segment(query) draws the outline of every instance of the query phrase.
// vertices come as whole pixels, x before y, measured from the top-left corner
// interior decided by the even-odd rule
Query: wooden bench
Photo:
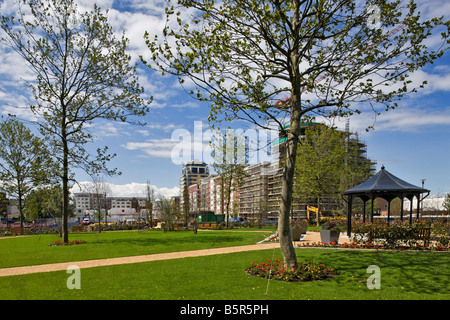
[[[429,227],[421,229],[417,232],[415,236],[415,240],[423,240],[425,245],[428,245],[430,241],[431,233],[431,228]]]
[[[10,229],[11,235],[23,235],[24,233],[24,229],[19,227],[11,227]]]
[[[199,223],[198,226],[199,229],[205,229],[216,228],[217,224],[215,223]]]
[[[379,238],[379,236],[374,232],[372,231],[374,230],[370,230],[367,235],[368,235],[368,242],[371,243],[372,243],[374,239]]]
[[[71,229],[72,232],[87,232],[88,226],[84,225],[79,225],[81,226],[72,226]]]

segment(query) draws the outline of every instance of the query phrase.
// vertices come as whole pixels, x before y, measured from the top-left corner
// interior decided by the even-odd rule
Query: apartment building
[[[233,181],[230,197],[230,204],[226,203],[228,198],[225,194],[227,187],[222,187],[222,177],[215,175],[210,175],[206,163],[194,161],[185,164],[180,180],[181,190],[188,184],[190,211],[212,211],[218,214],[225,214],[227,209],[230,216],[239,216],[251,219],[278,219],[281,201],[283,163],[286,146],[286,138],[283,134],[283,130],[279,130],[279,139],[272,144],[277,146],[280,153],[277,163],[263,162],[246,166],[239,185]],[[366,157],[367,145],[359,139],[358,135],[350,132],[347,125],[343,137],[347,152],[352,155],[349,159],[357,165],[364,163],[370,176],[375,169],[375,163]],[[316,206],[316,198],[309,201],[301,200],[299,195],[294,195],[291,211],[291,217],[307,217],[306,205]],[[336,195],[321,195],[322,210],[330,213],[341,205]],[[307,128],[311,126],[322,125],[312,121],[301,124],[301,138],[305,136]],[[288,129],[289,124],[283,128]]]
[[[188,187],[189,205],[189,212],[199,211],[199,209],[201,205],[201,200],[200,189],[198,184],[194,184]]]
[[[98,207],[103,208],[107,208],[107,204],[105,201],[105,194],[83,193],[75,193],[73,197],[75,205],[75,211],[77,216],[83,217],[98,209]]]
[[[147,199],[144,197],[107,197],[106,200],[109,208],[145,208]]]
[[[212,211],[218,214],[222,214],[220,209],[221,193],[221,180],[219,176],[215,175],[211,175],[206,178],[201,179],[199,186],[200,192],[200,198],[201,200],[199,209],[202,211]]]
[[[209,177],[209,169],[206,163],[198,160],[193,160],[184,164],[182,169],[182,173],[180,177],[180,207],[183,208],[184,206],[184,199],[185,189],[188,189],[192,185],[196,184],[200,185],[202,179]]]
[[[238,190],[232,180],[231,185],[222,185],[222,177],[218,175],[211,175],[206,178],[201,179],[200,183],[192,185],[188,188],[189,202],[189,207],[191,212],[196,211],[210,211],[216,214],[227,214],[231,216],[237,216],[238,212],[237,204],[238,202]]]
[[[96,211],[100,205],[102,212],[108,212],[108,221],[123,221],[129,219],[136,218],[136,213],[140,210],[144,210],[146,206],[146,197],[107,197],[103,194],[87,193],[76,193],[73,195],[75,207],[76,218],[82,219],[87,216],[93,218]]]
[[[239,216],[248,218],[251,217],[267,218],[269,192],[268,183],[270,174],[266,171],[272,166],[269,162],[263,162],[245,167],[244,172],[245,173],[238,188],[239,202]]]
[[[286,149],[286,138],[280,129],[279,139],[273,143],[278,144],[278,148],[280,152],[279,161],[276,163],[261,163],[246,167],[245,172],[247,173],[239,187],[239,215],[249,218],[278,219],[281,202],[282,180],[283,165],[284,159],[283,155]],[[350,161],[353,161],[355,166],[364,164],[363,167],[367,168],[367,176],[373,174],[375,167],[375,162],[367,158],[367,147],[365,143],[359,139],[358,135],[350,132],[347,124],[344,134],[346,151],[351,154]],[[294,196],[291,208],[291,216],[295,218],[307,216],[307,205],[316,206],[316,199],[310,199],[310,201],[300,200],[299,194]],[[339,200],[334,194],[327,195],[321,195],[322,211],[329,213],[339,208],[340,204]],[[302,124],[301,137],[305,135],[307,127],[316,125],[314,121]],[[359,181],[352,181],[353,185]],[[288,124],[285,128],[289,128]]]

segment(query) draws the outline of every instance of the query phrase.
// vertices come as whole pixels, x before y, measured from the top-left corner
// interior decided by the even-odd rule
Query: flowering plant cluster
[[[66,242],[64,241],[54,241],[49,244],[49,246],[56,246],[71,245],[75,245],[87,243],[85,241],[81,240],[73,240],[71,241]]]
[[[307,259],[303,262],[298,262],[297,268],[291,269],[285,269],[284,262],[279,259],[272,260],[268,258],[267,262],[261,262],[259,263],[251,262],[251,267],[246,269],[246,273],[260,277],[291,282],[296,281],[305,281],[320,280],[336,276],[340,273],[333,268],[324,264],[317,264]]]
[[[385,248],[405,249],[432,250],[448,250],[450,242],[450,237],[448,231],[450,228],[450,224],[441,222],[433,222],[425,221],[417,221],[411,224],[407,221],[396,221],[390,224],[383,222],[366,223],[360,222],[356,222],[352,224],[352,229],[354,234],[353,239],[361,243],[371,243],[375,242],[383,244]],[[427,230],[425,229],[429,229],[429,233],[428,237],[419,237],[420,233]]]
[[[278,233],[274,233],[276,234],[273,234],[267,237],[258,243],[273,242],[278,242],[279,240]]]
[[[439,251],[448,251],[450,247],[439,245],[419,245],[421,244],[410,245],[394,246],[384,243],[385,244],[363,243],[355,243],[357,242],[345,243],[340,244],[333,242],[329,243],[317,242],[308,242],[304,243],[300,243],[295,246],[300,247],[308,247],[343,248],[369,249],[386,249],[409,250],[419,250],[432,251],[430,250]]]

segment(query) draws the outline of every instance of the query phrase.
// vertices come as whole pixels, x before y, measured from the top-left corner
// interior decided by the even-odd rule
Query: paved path
[[[275,248],[279,248],[279,243],[266,243],[262,244],[251,245],[208,249],[188,251],[165,253],[146,255],[124,257],[92,260],[67,262],[51,264],[29,266],[6,268],[0,268],[0,277],[5,276],[20,275],[34,273],[66,270],[71,266],[75,265],[81,269],[94,267],[134,263],[172,259],[221,254],[257,250],[262,250]]]
[[[146,255],[112,258],[81,261],[75,261],[51,264],[5,268],[0,268],[0,277],[5,276],[20,275],[34,273],[59,271],[66,270],[71,266],[76,266],[80,268],[87,268],[114,265],[125,264],[182,258],[230,253],[247,251],[260,250],[279,248],[279,243],[262,243],[260,244],[209,249],[186,251],[165,253]],[[295,241],[293,245],[306,242],[320,242],[320,236],[318,232],[307,232],[306,237],[301,241]],[[345,242],[348,240],[341,233],[340,242]]]

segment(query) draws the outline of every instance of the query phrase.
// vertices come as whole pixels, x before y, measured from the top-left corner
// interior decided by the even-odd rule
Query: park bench
[[[23,228],[17,227],[11,227],[10,229],[11,235],[20,235],[24,234],[24,232]]]
[[[72,232],[87,232],[88,226],[82,225],[78,226],[72,226],[71,229]]]
[[[428,245],[430,241],[431,233],[431,229],[430,227],[426,227],[419,230],[415,235],[415,240],[423,240],[425,245]]]
[[[217,224],[215,223],[200,223],[198,226],[199,229],[205,229],[216,228]]]

